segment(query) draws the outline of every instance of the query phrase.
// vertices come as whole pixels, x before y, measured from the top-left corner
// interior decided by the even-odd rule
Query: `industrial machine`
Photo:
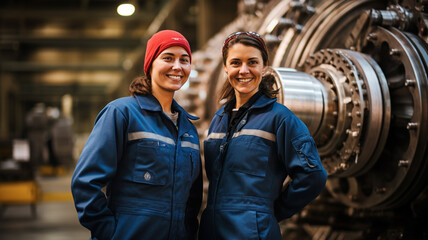
[[[56,108],[46,108],[43,103],[38,103],[26,116],[27,135],[31,148],[31,161],[35,169],[39,170],[40,174],[52,176],[65,174],[66,170],[72,167],[73,161],[73,141],[72,122],[69,117],[61,116],[59,110]]]
[[[198,123],[202,138],[218,105],[215,94],[226,78],[222,71],[221,48],[225,36],[236,31],[256,31],[264,37],[269,48],[271,70],[277,77],[277,86],[282,89],[279,101],[288,107],[306,123],[317,144],[322,161],[329,175],[326,190],[299,214],[281,223],[284,233],[284,239],[428,239],[428,187],[428,153],[427,149],[428,135],[428,31],[428,1],[424,0],[312,0],[274,0],[270,1],[241,1],[240,15],[208,42],[204,48],[194,54],[193,61],[195,68],[190,81],[190,87],[181,103],[203,119]]]

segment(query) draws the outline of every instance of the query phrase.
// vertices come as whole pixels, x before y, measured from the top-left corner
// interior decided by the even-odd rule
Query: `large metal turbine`
[[[365,9],[377,6],[377,1],[335,1],[330,4],[325,4],[322,13],[317,16],[313,15],[306,23],[311,25],[307,30],[303,28],[298,36],[285,47],[280,43],[274,58],[281,66],[294,67],[316,78],[316,80],[298,72],[290,73],[280,69],[274,70],[282,83],[283,103],[289,107],[306,122],[317,143],[322,160],[330,176],[327,186],[332,195],[347,205],[359,208],[389,208],[399,206],[416,197],[426,185],[425,173],[428,169],[428,160],[426,155],[428,119],[428,110],[427,45],[417,33],[408,32],[425,26],[417,25],[420,17],[416,11],[412,12],[399,5],[390,5],[387,10]]]

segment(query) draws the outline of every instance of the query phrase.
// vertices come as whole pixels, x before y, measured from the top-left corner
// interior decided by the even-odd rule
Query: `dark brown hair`
[[[135,78],[134,78],[129,87],[129,91],[132,96],[139,95],[145,95],[152,94],[152,92],[151,79],[145,76],[139,76]]]
[[[223,64],[226,65],[226,61],[228,56],[228,52],[230,47],[238,43],[240,43],[246,46],[256,47],[260,52],[262,56],[263,62],[263,66],[268,66],[268,53],[265,44],[262,39],[258,34],[250,32],[244,33],[238,32],[232,34],[227,37],[223,47]],[[262,79],[260,84],[259,89],[262,93],[270,98],[275,98],[279,92],[279,90],[274,88],[276,80],[273,74],[269,73],[262,76]],[[233,88],[229,81],[226,80],[220,91],[219,100],[225,99],[229,100],[235,96],[235,93]]]

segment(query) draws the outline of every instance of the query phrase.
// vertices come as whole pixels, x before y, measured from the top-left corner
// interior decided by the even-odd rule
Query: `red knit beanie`
[[[166,49],[173,46],[179,46],[184,48],[189,55],[191,62],[191,51],[189,43],[183,35],[175,31],[171,30],[164,30],[156,33],[148,40],[145,54],[144,69],[145,75],[149,77],[149,70],[153,62],[160,53]]]

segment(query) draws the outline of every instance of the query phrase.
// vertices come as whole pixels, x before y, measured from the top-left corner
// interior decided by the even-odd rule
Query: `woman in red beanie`
[[[93,129],[80,157],[73,175],[71,187],[79,219],[82,225],[91,230],[91,239],[195,239],[198,226],[197,216],[202,201],[202,183],[198,133],[191,121],[198,119],[188,114],[173,98],[174,94],[188,79],[191,69],[191,51],[188,41],[179,33],[168,29],[154,34],[147,44],[144,67],[145,76],[134,79],[130,86],[130,92],[132,96],[121,98],[109,103],[98,115]]]

